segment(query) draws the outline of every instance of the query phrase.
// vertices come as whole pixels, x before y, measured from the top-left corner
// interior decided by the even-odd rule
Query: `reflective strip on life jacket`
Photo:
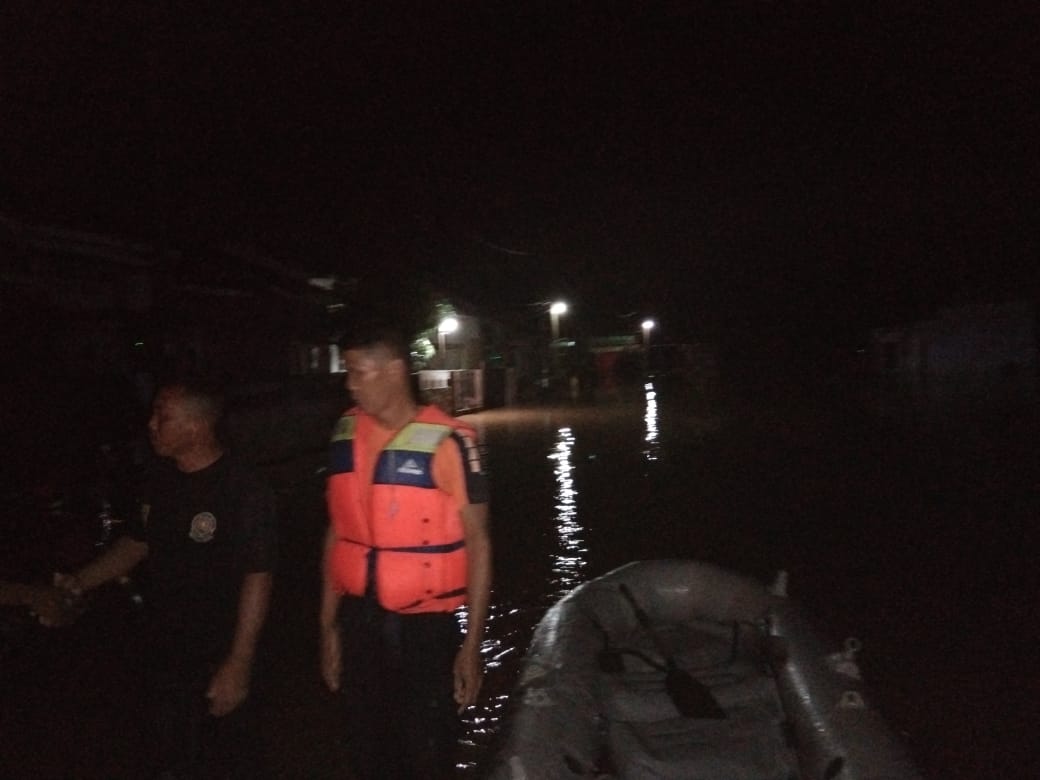
[[[354,472],[354,453],[353,442],[356,426],[356,419],[354,415],[344,415],[337,422],[330,443],[329,468],[331,474]]]

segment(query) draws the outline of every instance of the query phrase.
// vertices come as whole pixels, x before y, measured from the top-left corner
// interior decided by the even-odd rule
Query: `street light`
[[[559,316],[567,312],[567,303],[558,301],[551,304],[549,310],[551,321],[551,326],[552,340],[555,344],[559,337]]]
[[[644,349],[648,349],[649,343],[650,332],[655,326],[655,322],[651,319],[646,319],[641,323],[642,331],[642,341]]]
[[[650,363],[649,362],[649,346],[650,332],[655,326],[655,322],[651,319],[646,319],[641,323],[642,331],[642,340],[643,354],[644,372],[649,372]]]
[[[441,355],[442,366],[446,367],[446,335],[457,331],[459,326],[458,320],[454,317],[449,316],[445,318],[438,323],[437,329],[439,341],[439,351]]]

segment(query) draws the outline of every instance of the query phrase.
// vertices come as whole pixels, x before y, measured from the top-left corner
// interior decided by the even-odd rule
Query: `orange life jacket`
[[[352,409],[338,420],[331,442],[330,472],[326,492],[331,524],[336,537],[327,562],[334,586],[344,594],[375,597],[384,608],[400,613],[448,612],[466,602],[467,560],[457,499],[437,488],[433,480],[433,457],[440,443],[458,431],[473,436],[473,430],[431,406],[422,407],[413,422],[403,427],[379,453],[375,463],[363,463],[369,448],[364,445],[376,422]]]

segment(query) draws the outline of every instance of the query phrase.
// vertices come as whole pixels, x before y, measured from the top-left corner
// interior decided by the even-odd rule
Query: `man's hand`
[[[74,597],[78,597],[82,596],[84,590],[82,584],[79,579],[75,574],[56,572],[53,576],[53,586],[65,592],[69,595]]]
[[[74,621],[79,614],[80,597],[72,594],[65,590],[57,587],[31,587],[28,596],[28,608],[43,626],[50,627],[62,626]]]
[[[230,657],[221,666],[214,675],[205,696],[210,700],[209,714],[219,717],[229,714],[242,704],[249,694],[250,674],[250,664]]]
[[[453,669],[454,675],[454,699],[459,706],[457,711],[461,714],[466,708],[475,704],[483,681],[483,668],[477,643],[468,641],[463,643],[455,658]]]
[[[338,627],[334,625],[327,627],[322,627],[320,641],[320,664],[322,678],[330,691],[336,692],[340,689],[342,669],[341,654],[341,641]]]
[[[86,610],[85,589],[77,575],[57,572],[53,576],[53,584],[51,588],[42,589],[39,606],[34,603],[31,607],[32,611],[39,616],[40,624],[50,627],[64,626],[75,621]]]

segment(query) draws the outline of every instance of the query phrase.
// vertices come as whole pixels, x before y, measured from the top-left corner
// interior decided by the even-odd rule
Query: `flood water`
[[[484,651],[488,669],[482,702],[467,714],[465,738],[459,752],[460,778],[478,778],[492,754],[527,642],[544,610],[575,585],[634,559],[678,557],[712,561],[769,582],[781,568],[789,572],[789,594],[805,604],[837,648],[847,635],[862,639],[861,667],[884,714],[905,735],[922,770],[931,778],[1028,778],[1040,776],[1033,746],[1040,681],[1035,670],[1036,525],[1040,510],[1040,461],[1035,444],[1036,420],[1005,412],[936,422],[914,418],[884,422],[853,407],[809,401],[714,404],[652,385],[623,401],[600,405],[494,410],[467,416],[481,434],[491,479],[496,574],[491,618]],[[133,777],[136,726],[132,716],[136,675],[132,615],[112,599],[63,632],[34,632],[17,658],[19,694],[0,721],[8,748],[0,766],[4,777]],[[282,560],[255,697],[263,713],[263,750],[276,777],[349,778],[335,700],[318,682],[316,632],[318,553],[324,522],[319,454],[271,472],[282,502]]]
[[[723,410],[649,386],[643,396],[618,407],[486,412],[475,418],[486,434],[493,485],[497,573],[493,619],[488,644],[490,699],[470,721],[470,752],[475,763],[498,726],[532,626],[548,605],[576,584],[634,559],[674,557],[706,559],[769,581],[782,569],[789,571],[791,595],[809,608],[837,648],[846,635],[863,640],[862,667],[884,712],[908,740],[921,768],[934,778],[1040,777],[1031,731],[1040,724],[1035,656],[1037,585],[1037,522],[1040,517],[1040,476],[1035,421],[1010,411],[882,420],[853,407],[826,402],[744,404]]]

